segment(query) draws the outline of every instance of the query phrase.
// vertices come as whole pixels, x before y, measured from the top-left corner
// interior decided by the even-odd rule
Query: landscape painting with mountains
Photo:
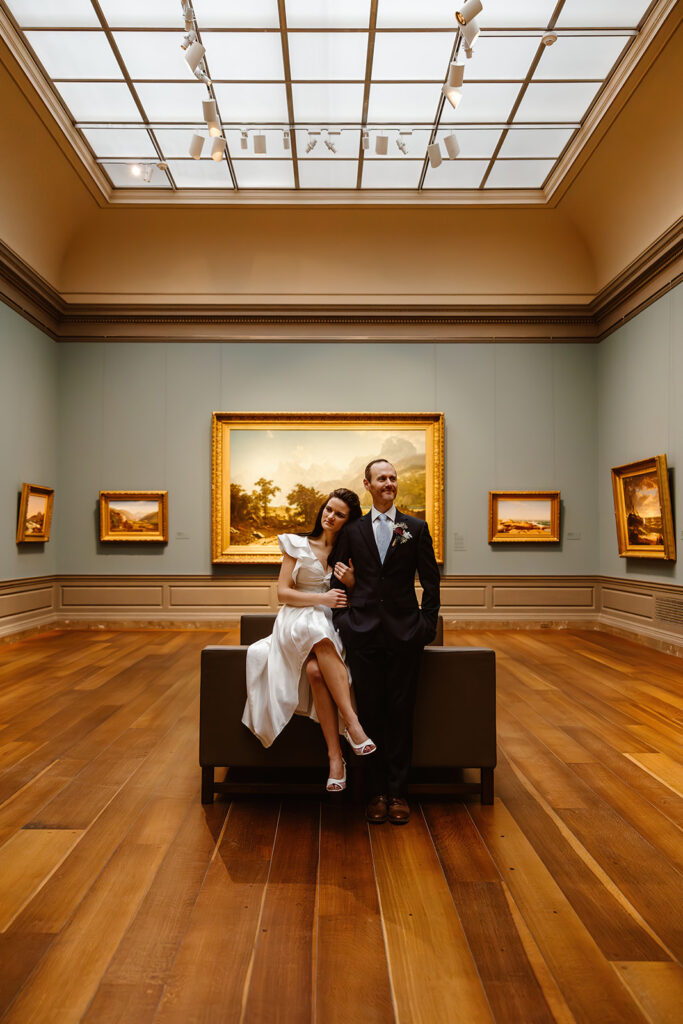
[[[497,517],[496,532],[503,535],[524,539],[543,539],[551,536],[551,528],[552,516],[550,499],[507,499],[499,498],[497,505]]]
[[[628,538],[629,544],[635,546],[651,546],[664,545],[662,507],[657,472],[653,471],[624,477],[622,481]]]
[[[24,533],[26,537],[40,535],[44,533],[48,499],[47,495],[31,493],[28,498],[24,528]]]
[[[111,533],[157,533],[159,529],[159,500],[113,500],[109,501],[109,525]]]
[[[398,473],[399,489],[396,505],[402,511],[424,519],[426,511],[426,461],[425,434],[423,430],[276,429],[244,430],[233,428],[230,433],[230,545],[272,545],[277,534],[303,532],[312,528],[320,505],[332,490],[339,487],[349,488],[358,494],[364,511],[370,510],[371,497],[363,488],[364,468],[374,458],[384,457],[393,464]]]

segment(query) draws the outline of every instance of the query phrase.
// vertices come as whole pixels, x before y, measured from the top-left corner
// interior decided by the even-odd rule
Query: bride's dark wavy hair
[[[330,493],[319,508],[313,529],[304,535],[308,537],[313,538],[321,536],[323,531],[322,522],[322,515],[324,510],[331,498],[336,498],[344,502],[349,509],[349,516],[347,522],[351,522],[361,517],[362,513],[359,497],[356,492],[346,488],[337,488]]]

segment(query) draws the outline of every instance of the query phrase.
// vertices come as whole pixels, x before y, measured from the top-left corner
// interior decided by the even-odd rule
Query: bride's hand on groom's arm
[[[343,562],[339,561],[335,563],[334,572],[335,577],[346,587],[347,591],[351,591],[355,584],[355,576],[351,558],[350,557],[348,566]]]
[[[339,608],[346,607],[348,603],[346,592],[340,589],[332,588],[322,596],[320,603],[331,608]]]

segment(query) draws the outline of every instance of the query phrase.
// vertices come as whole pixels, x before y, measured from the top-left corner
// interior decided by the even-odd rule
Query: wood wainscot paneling
[[[44,626],[56,620],[56,582],[54,576],[47,576],[27,579],[7,581],[0,583],[0,636],[7,636]]]
[[[0,584],[0,637],[47,625],[128,627],[143,626],[178,628],[233,626],[242,614],[278,611],[276,572],[275,567],[256,576],[156,576],[58,576],[9,581]],[[441,610],[447,629],[515,628],[524,629],[577,627],[604,630],[641,639],[643,643],[683,655],[683,586],[598,576],[443,576],[441,584]]]

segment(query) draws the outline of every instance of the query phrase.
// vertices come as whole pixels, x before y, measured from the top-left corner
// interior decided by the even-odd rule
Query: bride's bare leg
[[[314,646],[313,650],[325,683],[331,699],[339,710],[345,722],[349,733],[353,741],[358,744],[368,739],[360,723],[356,712],[351,701],[349,683],[347,670],[334,645],[330,640],[322,640]]]
[[[314,654],[306,663],[306,671],[312,693],[317,715],[327,746],[330,765],[330,776],[338,779],[343,776],[343,760],[339,736],[337,708],[326,685],[318,663]]]

